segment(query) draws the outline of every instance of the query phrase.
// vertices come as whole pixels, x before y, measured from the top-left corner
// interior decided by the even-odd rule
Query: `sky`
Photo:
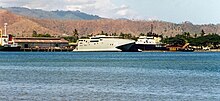
[[[5,7],[25,7],[33,9],[41,9],[49,11],[58,10],[79,10],[86,13],[91,14],[97,15],[102,17],[109,18],[117,19],[118,18],[125,18],[135,20],[156,20],[172,22],[177,23],[181,23],[187,21],[189,21],[195,24],[220,24],[220,0],[0,0],[0,6]]]

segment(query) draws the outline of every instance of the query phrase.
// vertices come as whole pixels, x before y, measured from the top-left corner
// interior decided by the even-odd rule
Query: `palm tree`
[[[194,37],[197,38],[197,34],[194,34]]]
[[[76,28],[73,32],[73,36],[77,38],[78,41],[78,39],[79,34]]]
[[[202,28],[201,35],[202,36],[206,35],[205,34],[205,32]]]

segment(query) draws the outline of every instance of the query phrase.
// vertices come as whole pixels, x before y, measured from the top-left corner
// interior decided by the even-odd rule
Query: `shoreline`
[[[24,49],[20,49],[19,51],[12,51],[14,50],[10,51],[1,51],[4,52],[74,52],[72,48],[62,49],[34,49],[36,48],[32,49],[28,48],[22,48]],[[146,50],[144,51],[137,51],[140,52],[190,52],[188,51],[175,51],[161,50]],[[200,50],[190,51],[193,52],[220,52],[220,49],[212,49],[208,50]],[[91,51],[89,52],[93,52],[95,51]]]
[[[211,49],[209,50],[195,50],[195,52],[220,52],[220,49]]]

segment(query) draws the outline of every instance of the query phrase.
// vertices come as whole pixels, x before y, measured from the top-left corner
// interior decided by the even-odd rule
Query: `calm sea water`
[[[174,53],[168,52],[123,53],[119,52],[114,53],[102,52],[93,53],[87,52],[82,53],[78,52],[59,53],[21,52],[0,52],[0,101],[107,101],[174,101],[178,100],[183,101],[220,101],[220,53],[190,53],[178,52]]]

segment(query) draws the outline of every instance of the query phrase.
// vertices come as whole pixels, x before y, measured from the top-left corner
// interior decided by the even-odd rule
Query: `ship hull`
[[[132,43],[124,45],[118,47],[116,47],[124,52],[138,52],[138,48],[137,50],[135,43]]]
[[[73,52],[121,52],[121,50],[119,49],[74,49]]]
[[[0,46],[0,51],[21,51],[21,47],[8,47]]]
[[[165,46],[161,45],[147,44],[136,44],[135,47],[140,50],[143,51],[167,51],[168,50]]]
[[[90,48],[84,49],[77,49],[77,48],[72,51],[79,52],[129,52],[133,51],[132,46],[136,44],[133,42],[134,43],[129,43],[121,46],[109,48],[94,48],[88,49]]]
[[[190,49],[192,48],[188,49],[180,49],[176,51],[185,52],[194,52],[196,50],[194,49]]]

